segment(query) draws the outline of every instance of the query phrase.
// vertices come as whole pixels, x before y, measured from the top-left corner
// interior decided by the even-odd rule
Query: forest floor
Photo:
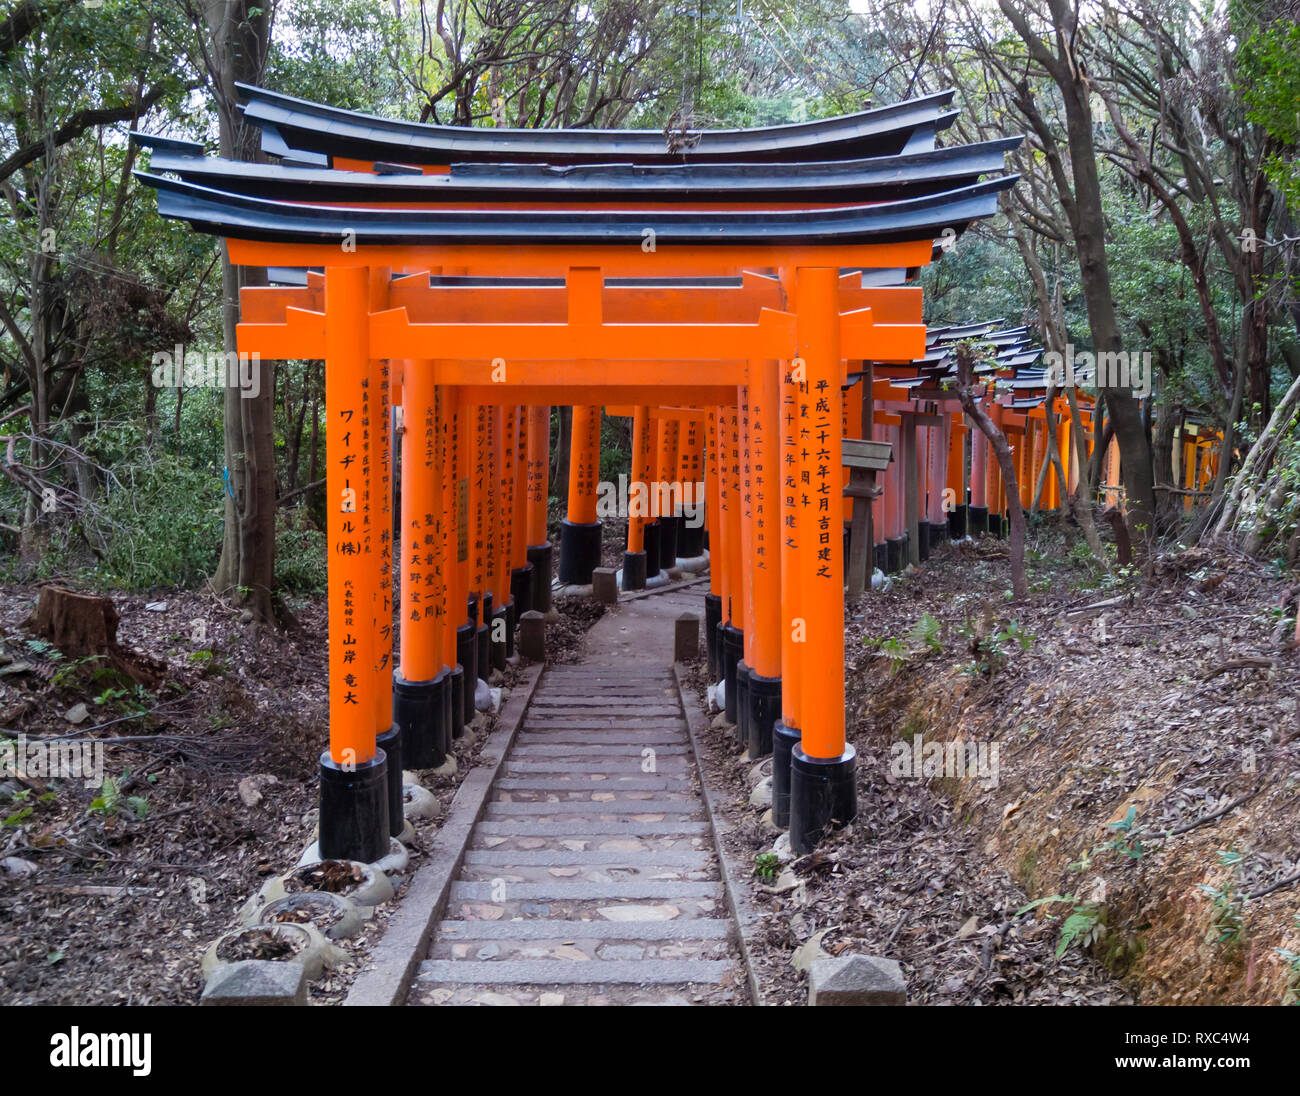
[[[858,822],[827,840],[780,881],[750,880],[751,900],[763,916],[755,944],[760,989],[773,1004],[806,1001],[806,975],[792,964],[796,949],[815,936],[831,955],[850,949],[899,959],[917,1003],[1281,1003],[1295,998],[1300,971],[1281,951],[1300,952],[1300,656],[1289,643],[1297,587],[1291,579],[1251,560],[1197,550],[1163,554],[1145,576],[1104,577],[1070,554],[1060,529],[1038,527],[1031,536],[1029,600],[1011,604],[1005,544],[990,540],[941,547],[927,565],[850,605],[847,638],[848,737],[857,750]],[[711,731],[700,764],[722,787],[737,861],[746,867],[774,846],[774,835],[748,803],[750,788],[771,766],[744,760],[729,731]],[[985,746],[977,774],[909,768],[929,745],[959,742]]]
[[[103,773],[117,784],[116,792],[95,781],[43,778],[29,756],[25,780],[0,772],[0,1002],[7,1004],[194,1004],[202,991],[200,959],[213,940],[235,926],[238,909],[267,879],[288,871],[315,836],[319,757],[328,740],[324,598],[302,599],[291,605],[301,629],[250,634],[226,604],[195,592],[115,597],[121,646],[163,666],[162,684],[148,692],[94,661],[69,659],[33,637],[26,624],[40,592],[37,586],[0,586],[0,731],[9,741],[42,744],[72,738],[103,744]],[[389,902],[345,945],[349,961],[310,985],[312,1003],[340,1001],[398,903]],[[496,722],[493,716],[454,744],[458,770],[450,776],[422,774],[444,812]],[[584,600],[547,635],[551,661],[570,661],[602,608]],[[436,832],[436,818],[418,825],[406,872],[393,880],[399,898]],[[516,673],[512,666],[501,683],[508,689]]]

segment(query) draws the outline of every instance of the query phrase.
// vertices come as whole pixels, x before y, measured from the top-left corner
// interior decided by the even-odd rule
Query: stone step
[[[659,985],[720,984],[736,964],[728,961],[691,960],[594,961],[584,962],[549,960],[499,962],[427,960],[421,963],[417,977],[420,982],[438,984],[456,983],[480,985],[610,985],[614,984]]]
[[[470,849],[509,851],[598,851],[602,852],[699,851],[712,851],[710,839],[702,834],[640,834],[636,836],[586,835],[572,836],[572,827],[565,826],[563,833],[543,836],[529,835],[498,835],[475,832]]]
[[[465,900],[450,902],[447,911],[448,918],[470,921],[497,921],[532,920],[545,923],[564,920],[613,921],[713,919],[724,914],[726,906],[720,898],[679,896],[671,899],[647,897],[642,899],[580,898],[540,898],[510,897],[510,891],[525,884],[507,884],[506,898],[499,901]],[[487,888],[500,887],[499,883],[488,881],[472,881],[463,885]]]
[[[653,776],[659,774],[679,778],[694,771],[690,758],[678,755],[661,757],[656,750],[653,756],[655,768],[648,772],[642,767],[646,759],[638,755],[630,755],[624,761],[554,760],[514,760],[505,762],[503,768],[506,776],[516,776],[555,774],[570,774],[576,776]]]
[[[684,800],[659,799],[655,800],[598,802],[590,801],[528,802],[489,802],[486,807],[486,819],[493,820],[527,817],[570,815],[603,816],[607,815],[633,822],[640,822],[639,815],[693,814],[703,809],[698,800],[692,797]]]
[[[722,883],[715,881],[639,880],[595,883],[562,881],[509,883],[500,888],[492,881],[457,881],[451,883],[449,902],[492,902],[494,892],[505,895],[496,902],[549,901],[611,902],[622,899],[688,899],[705,898],[719,900],[723,897]]]
[[[594,885],[644,881],[653,882],[714,882],[719,878],[717,868],[712,866],[692,867],[677,866],[641,867],[622,865],[548,866],[532,865],[508,866],[501,864],[464,864],[457,878],[465,882],[486,882],[503,881],[507,884],[549,884],[557,882],[590,884]]]
[[[688,787],[680,789],[666,788],[621,791],[611,786],[596,785],[571,791],[508,790],[494,789],[490,796],[490,803],[509,804],[529,803],[541,805],[564,804],[589,804],[594,810],[613,809],[644,814],[643,804],[654,801],[691,802],[696,800],[695,792]]]
[[[437,960],[497,962],[555,960],[572,962],[670,960],[706,960],[725,961],[734,959],[734,943],[729,939],[680,939],[657,941],[641,939],[624,939],[614,940],[584,937],[580,933],[578,937],[541,937],[533,939],[473,940],[444,935],[437,936],[428,958]],[[535,925],[544,929],[550,921],[509,923]],[[687,925],[705,923],[700,920],[682,922]],[[496,924],[490,921],[477,924]]]
[[[555,836],[573,839],[612,837],[638,838],[644,836],[662,836],[685,837],[709,834],[708,822],[680,819],[658,822],[581,822],[577,820],[567,820],[563,822],[534,822],[524,818],[510,818],[488,819],[478,822],[475,835],[517,837],[542,837]]]
[[[550,867],[608,865],[650,870],[660,867],[682,867],[692,869],[704,869],[714,865],[714,858],[706,851],[661,851],[657,852],[629,851],[480,850],[473,849],[466,851],[465,865],[543,866]]]
[[[537,759],[562,759],[566,757],[596,761],[608,758],[612,761],[616,758],[639,759],[646,748],[653,748],[655,755],[660,759],[682,760],[690,763],[690,747],[682,745],[646,747],[639,745],[621,745],[604,743],[586,745],[546,744],[524,743],[518,740],[509,757],[521,762]]]
[[[683,718],[680,707],[667,705],[645,705],[629,703],[625,705],[590,707],[568,705],[549,707],[533,705],[529,710],[527,719],[568,720],[582,719],[589,720],[616,720],[627,718],[643,721],[654,719],[664,721]]]
[[[605,745],[609,746],[636,747],[638,751],[648,748],[657,749],[661,747],[689,747],[689,739],[684,733],[673,731],[620,731],[615,727],[602,728],[584,728],[573,730],[552,729],[548,730],[533,728],[519,733],[516,742],[521,746],[555,746],[576,747]]]
[[[732,931],[731,921],[723,919],[696,918],[685,920],[611,921],[607,920],[574,921],[562,920],[480,921],[442,921],[437,928],[437,936],[455,940],[489,941],[496,940],[557,940],[561,941],[598,940],[631,941],[729,939]]]
[[[690,782],[682,777],[663,774],[637,775],[636,771],[623,775],[601,771],[600,773],[574,774],[567,778],[562,774],[527,776],[506,776],[497,780],[495,788],[503,790],[571,792],[670,791],[685,791],[690,789]]]
[[[669,707],[677,707],[666,702],[663,692],[649,693],[636,693],[625,690],[610,690],[607,695],[600,695],[590,691],[568,694],[535,694],[531,701],[531,707],[538,708],[574,707],[609,709],[615,712],[626,711],[632,704],[651,703]]]

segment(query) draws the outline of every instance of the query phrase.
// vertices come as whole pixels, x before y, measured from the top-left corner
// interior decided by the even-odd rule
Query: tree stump
[[[111,666],[148,688],[155,687],[163,671],[163,666],[153,660],[124,650],[117,642],[118,613],[110,598],[78,593],[55,585],[41,588],[37,608],[29,623],[36,635],[48,641],[66,655],[74,658],[100,656]]]
[[[117,631],[119,616],[111,599],[78,593],[61,587],[45,586],[41,590],[32,627],[35,633],[69,656],[108,655],[117,648]]]

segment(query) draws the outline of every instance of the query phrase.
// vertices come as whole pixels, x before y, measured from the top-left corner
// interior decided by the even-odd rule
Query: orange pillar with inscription
[[[623,564],[621,587],[625,592],[645,589],[647,575],[646,529],[649,523],[649,497],[653,455],[651,444],[653,431],[648,406],[638,406],[633,409],[633,434],[628,495],[628,539]]]
[[[529,406],[527,447],[528,475],[527,527],[526,538],[528,563],[532,566],[532,587],[531,606],[540,613],[551,611],[552,551],[548,530],[551,406]]]
[[[722,603],[723,598],[722,558],[719,551],[720,497],[718,408],[711,407],[706,411],[704,446],[705,526],[705,539],[709,556],[710,591],[705,597],[705,625],[707,657],[710,681],[716,682],[722,678],[722,664],[719,631],[723,617]]]
[[[755,759],[773,752],[773,730],[782,713],[781,651],[782,647],[779,453],[780,424],[780,363],[773,360],[756,360],[749,363],[748,408],[748,502],[746,513],[749,526],[749,584],[753,594],[746,659],[749,665],[745,722],[749,755]]]
[[[839,341],[838,272],[837,268],[798,268],[793,279],[798,351],[806,367],[807,391],[800,403],[799,434],[806,451],[807,492],[812,504],[802,512],[807,525],[794,560],[800,578],[802,615],[807,625],[806,665],[817,668],[817,688],[805,687],[801,697],[801,739],[791,752],[790,797],[790,839],[796,856],[813,851],[828,826],[842,826],[856,819],[855,750],[845,739],[844,684],[844,588],[842,534],[841,358]]]
[[[373,529],[365,526],[362,503],[370,497],[373,434],[362,426],[373,413],[369,348],[369,271],[363,267],[330,267],[325,274],[325,335],[328,593],[328,624],[330,747],[321,757],[319,847],[321,856],[372,862],[387,852],[390,833],[386,754],[375,744],[376,648],[373,607],[378,587],[378,566]]]

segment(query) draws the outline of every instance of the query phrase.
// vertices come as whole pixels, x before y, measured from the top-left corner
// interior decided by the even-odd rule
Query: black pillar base
[[[486,680],[490,676],[493,658],[490,623],[493,619],[494,607],[492,593],[486,593],[481,596],[481,623],[476,626],[476,666],[478,678]]]
[[[738,710],[736,705],[737,669],[743,655],[743,630],[727,622],[720,625],[719,632],[721,651],[723,662],[723,675],[725,699],[725,720],[734,725],[738,718]]]
[[[636,591],[645,589],[646,583],[646,552],[624,552],[621,587],[623,591]]]
[[[1005,514],[1000,513],[990,512],[987,519],[987,527],[991,535],[997,538],[1002,539],[1007,535],[1009,523]]]
[[[676,545],[676,554],[678,559],[693,559],[701,557],[704,552],[704,529],[703,524],[691,525],[688,518],[684,515],[679,518]]]
[[[904,560],[904,554],[906,542],[904,537],[887,538],[886,542],[887,556],[887,565],[885,569],[887,574],[891,574],[901,571],[905,565]]]
[[[467,623],[457,628],[457,661],[463,672],[463,680],[461,690],[462,727],[472,721],[475,713],[474,700],[475,685],[478,675],[478,663],[477,658],[478,646],[476,638],[477,630],[475,624]]]
[[[566,517],[560,524],[559,579],[563,585],[591,585],[593,571],[600,566],[602,525],[600,521],[579,524],[570,522]]]
[[[718,628],[720,624],[722,608],[720,595],[710,593],[705,595],[705,630],[707,661],[710,681],[714,683],[721,679],[721,663],[718,639]]]
[[[841,827],[855,821],[857,813],[855,770],[856,751],[848,744],[839,758],[823,759],[810,757],[796,744],[791,755],[790,822],[791,849],[797,856],[813,852],[828,829]]]
[[[791,759],[793,751],[801,740],[800,730],[788,726],[779,718],[773,728],[773,782],[772,819],[775,826],[781,829],[788,829],[790,822]]]
[[[387,758],[382,750],[378,750],[371,761],[343,766],[333,761],[327,750],[320,757],[321,773],[318,847],[321,859],[348,859],[371,864],[388,854],[390,831],[388,804]]]
[[[658,519],[660,526],[660,570],[666,570],[675,566],[678,552],[678,531],[680,524],[680,519],[675,516],[662,516]]]
[[[937,522],[929,524],[930,542],[930,546],[932,551],[948,539],[948,528],[946,522]]]
[[[961,540],[966,536],[967,526],[967,507],[964,503],[954,507],[948,514],[949,535],[951,540]]]
[[[751,668],[742,658],[737,662],[736,675],[736,742],[744,749],[748,749],[749,735],[748,717],[750,713],[749,704],[749,683]],[[728,706],[730,706],[730,696],[728,696]]]
[[[647,524],[644,529],[644,548],[646,556],[646,577],[651,578],[659,576],[661,568],[661,526],[657,520]]]
[[[440,766],[445,760],[445,729],[442,723],[444,701],[437,679],[413,682],[395,674],[393,690],[393,713],[394,727],[402,733],[402,763],[413,769],[425,769]]]
[[[448,690],[451,710],[450,726],[451,738],[456,739],[463,737],[466,721],[465,683],[468,679],[463,665],[458,664],[449,674]]]
[[[531,563],[527,563],[523,567],[512,569],[510,580],[511,599],[515,609],[515,620],[524,612],[529,611],[533,608],[533,567]]]
[[[781,714],[781,677],[766,677],[751,670],[748,679],[746,727],[748,731],[748,751],[751,758],[756,759],[764,757],[773,752],[773,729]]]
[[[886,575],[888,572],[888,547],[886,543],[873,544],[872,557],[873,570],[879,570]]]
[[[988,532],[990,515],[987,507],[968,505],[967,511],[968,531],[972,537]]]
[[[392,837],[399,837],[404,827],[405,820],[403,807],[404,803],[402,780],[403,761],[402,730],[394,724],[389,730],[376,735],[376,746],[386,757],[386,798],[389,833]]]
[[[930,556],[930,547],[931,541],[929,521],[920,521],[918,525],[919,560],[923,562],[928,560]]]
[[[532,569],[532,592],[530,603],[533,609],[544,614],[551,610],[551,591],[553,546],[549,542],[527,547],[527,557]]]
[[[493,613],[489,630],[489,643],[492,667],[504,673],[509,652],[511,631],[510,606],[508,604],[497,609]]]

